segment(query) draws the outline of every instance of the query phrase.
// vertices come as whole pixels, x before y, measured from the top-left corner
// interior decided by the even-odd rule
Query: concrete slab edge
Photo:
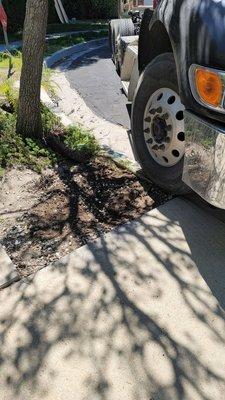
[[[20,280],[21,278],[16,269],[10,258],[6,252],[4,247],[0,244],[0,290],[1,290]]]

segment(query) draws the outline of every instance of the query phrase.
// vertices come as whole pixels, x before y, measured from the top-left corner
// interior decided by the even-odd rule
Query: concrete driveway
[[[224,400],[225,386],[225,257],[225,225],[186,200],[176,199],[159,208],[78,250],[54,265],[37,273],[31,282],[17,284],[0,292],[0,400],[6,400],[162,400]]]

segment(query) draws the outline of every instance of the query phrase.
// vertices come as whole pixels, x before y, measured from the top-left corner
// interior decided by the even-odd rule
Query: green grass
[[[90,154],[95,155],[100,151],[100,147],[96,140],[94,136],[90,134],[90,132],[78,126],[72,126],[67,129],[67,133],[64,141],[65,143],[70,149],[75,150],[82,151],[85,153],[92,153]]]
[[[107,30],[102,30],[99,32],[95,32],[85,33],[81,35],[77,36],[67,36],[52,40],[47,43],[46,46],[45,56],[49,56],[55,52],[56,52],[62,49],[72,46],[76,44],[83,43],[90,40],[106,37],[107,35]]]
[[[20,76],[22,65],[22,53],[18,51],[14,51],[11,55],[7,52],[3,53],[0,53],[0,97],[7,97],[10,103],[13,97],[17,97],[18,95],[17,91],[13,86],[13,82],[18,81]],[[51,80],[52,70],[44,67],[42,77],[42,86],[50,95],[55,96],[55,88]],[[8,79],[7,78],[10,63],[12,67],[13,73],[12,78]]]
[[[49,68],[44,67],[42,77],[42,88],[44,88],[47,93],[52,97],[55,97],[56,95],[56,84],[53,83],[52,78],[53,70]]]
[[[102,38],[107,36],[107,30],[103,29],[98,32],[89,32],[82,34],[78,36],[72,36],[70,35],[55,39],[50,40],[46,43],[45,56],[48,56],[59,50],[72,46],[76,44],[83,43],[89,40],[95,39]],[[17,50],[13,50],[11,54],[7,52],[0,53],[0,73],[1,75],[1,70],[5,70],[9,68],[11,62],[14,70],[20,71],[22,66],[22,58],[21,49]]]
[[[0,177],[2,177],[6,168],[18,165],[24,165],[38,172],[40,172],[47,167],[52,167],[62,159],[62,157],[55,153],[38,140],[30,138],[24,138],[16,133],[16,113],[12,114],[4,112],[0,112]],[[94,157],[99,152],[100,148],[94,136],[87,131],[80,127],[72,126],[68,128],[64,128],[61,123],[59,118],[52,113],[46,106],[42,105],[42,116],[43,130],[45,134],[57,131],[63,133],[64,142],[70,149],[79,151]]]
[[[103,21],[99,21],[95,22],[91,21],[77,21],[76,23],[72,24],[49,24],[47,28],[47,33],[49,34],[60,33],[69,32],[73,32],[83,30],[107,29],[108,25],[107,22]]]
[[[0,53],[0,69],[2,68],[7,69],[5,68],[9,68],[10,62],[12,63],[14,68],[19,69],[21,69],[22,63],[22,57],[21,52],[16,50],[17,51],[14,51],[10,54],[7,52]]]
[[[5,170],[4,168],[0,167],[0,178],[2,178],[4,174]],[[0,219],[0,221],[1,221],[1,220]]]
[[[82,30],[96,30],[107,29],[108,25],[106,21],[77,21],[76,23],[70,24],[54,23],[56,24],[49,24],[47,28],[47,34],[61,33],[68,32],[74,32]],[[10,42],[22,40],[22,31],[19,31],[15,33],[10,33],[8,34],[9,40]],[[0,30],[0,43],[5,43],[3,33],[2,35],[2,30]]]
[[[4,79],[0,84],[0,105],[6,103],[11,105],[13,109],[16,109],[17,106],[19,93],[18,89],[14,88],[13,83],[13,79],[11,78],[9,79]]]

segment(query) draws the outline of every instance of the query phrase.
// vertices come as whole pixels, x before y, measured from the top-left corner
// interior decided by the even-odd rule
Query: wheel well
[[[154,58],[163,53],[173,52],[172,45],[168,34],[166,29],[163,24],[159,21],[155,22],[150,31],[149,32],[148,27],[144,27],[141,29],[139,41],[139,71],[142,72],[145,68]]]

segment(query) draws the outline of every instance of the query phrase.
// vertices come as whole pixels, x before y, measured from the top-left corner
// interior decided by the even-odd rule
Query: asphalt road
[[[127,109],[127,101],[126,97],[122,92],[120,79],[115,70],[114,64],[112,63],[109,46],[105,46],[82,57],[71,65],[66,74],[67,79],[70,83],[71,87],[76,89],[80,94],[90,109],[96,114],[111,122],[121,125],[129,129],[130,125],[130,121]]]

